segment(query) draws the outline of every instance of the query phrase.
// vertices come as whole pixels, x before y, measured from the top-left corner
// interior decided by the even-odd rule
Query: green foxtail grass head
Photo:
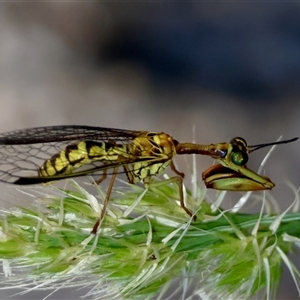
[[[299,274],[296,268],[287,256],[294,246],[299,244],[300,230],[300,220],[298,191],[288,210],[281,213],[270,213],[268,203],[268,192],[261,192],[261,210],[255,214],[240,213],[236,206],[227,211],[220,208],[225,193],[221,192],[213,204],[208,201],[205,189],[200,189],[195,182],[193,192],[185,191],[186,205],[197,215],[197,221],[193,221],[179,205],[178,188],[176,184],[163,184],[147,190],[138,186],[116,187],[103,221],[97,234],[90,233],[101,211],[101,201],[103,194],[99,186],[92,186],[93,192],[89,192],[76,182],[70,179],[68,188],[60,189],[53,186],[39,187],[38,192],[42,189],[43,195],[36,198],[38,205],[27,208],[20,207],[8,210],[2,209],[2,220],[0,235],[0,257],[3,268],[0,289],[19,288],[19,294],[44,290],[49,294],[64,288],[72,288],[72,292],[68,292],[68,297],[74,298],[78,293],[89,299],[105,299],[113,297],[127,299],[186,299],[192,295],[197,298],[246,299],[261,291],[267,300],[274,298],[281,278],[281,269],[283,264],[287,265],[298,290]],[[240,205],[254,196],[246,193],[240,200]],[[30,193],[36,194],[37,188],[32,188]]]

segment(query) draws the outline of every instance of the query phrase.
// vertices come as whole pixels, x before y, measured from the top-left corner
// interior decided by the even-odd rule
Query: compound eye
[[[247,142],[242,138],[240,137],[236,137],[230,141],[230,143],[232,146],[234,150],[238,151],[238,150],[242,151],[247,152]]]
[[[238,166],[242,166],[246,164],[248,161],[248,157],[247,153],[242,152],[240,151],[236,151],[238,152],[234,152],[231,157],[231,161],[236,165]]]

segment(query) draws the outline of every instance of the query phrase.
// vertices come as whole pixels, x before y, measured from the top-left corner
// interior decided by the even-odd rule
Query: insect
[[[96,233],[99,225],[104,216],[116,176],[119,172],[125,172],[128,182],[134,184],[142,180],[146,188],[156,184],[155,180],[169,165],[176,175],[168,180],[178,184],[179,189],[180,205],[188,215],[193,216],[192,212],[185,206],[183,192],[183,180],[184,174],[178,171],[173,164],[173,157],[177,154],[195,154],[208,155],[215,159],[218,163],[204,172],[202,177],[207,187],[220,190],[241,191],[246,191],[272,189],[275,185],[269,178],[261,176],[246,167],[249,153],[267,146],[293,142],[299,138],[271,143],[249,146],[243,138],[237,137],[233,139],[228,143],[221,143],[206,145],[179,142],[169,135],[163,132],[139,131],[87,126],[48,126],[14,131],[0,134],[0,181],[15,184],[24,185],[51,182],[50,181],[93,174],[102,176],[96,181],[99,185],[107,176],[107,170],[110,170],[111,178],[106,195],[103,208],[99,219],[91,232]]]

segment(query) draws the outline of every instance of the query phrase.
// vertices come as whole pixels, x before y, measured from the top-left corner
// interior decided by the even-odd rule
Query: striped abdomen
[[[122,150],[122,146],[116,146],[113,144],[105,142],[81,141],[80,143],[68,145],[65,149],[54,155],[49,159],[45,161],[38,171],[39,175],[44,177],[51,176],[55,176],[65,174],[71,174],[76,169],[85,165],[90,164],[96,161],[102,161],[109,162],[116,161],[119,156],[117,149]]]

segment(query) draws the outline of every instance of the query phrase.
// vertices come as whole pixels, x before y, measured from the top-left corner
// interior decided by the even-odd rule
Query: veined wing
[[[24,183],[30,181],[29,178],[35,178],[35,181],[44,182],[66,178],[80,176],[111,168],[120,165],[131,164],[140,159],[146,159],[151,160],[156,158],[134,157],[130,156],[122,147],[118,149],[119,153],[124,151],[124,159],[120,162],[105,160],[90,162],[72,172],[72,174],[61,174],[50,177],[43,176],[39,176],[38,171],[45,161],[50,159],[62,151],[68,146],[77,144],[81,141],[89,141],[97,143],[103,142],[109,144],[122,145],[130,143],[133,139],[143,133],[143,131],[135,131],[97,127],[83,126],[51,126],[49,127],[42,127],[8,132],[0,135],[0,181],[11,183],[16,183],[20,178],[24,178]]]
[[[122,142],[127,142],[132,140],[139,135],[146,131],[137,131],[131,130],[119,129],[100,127],[86,126],[74,125],[64,125],[60,126],[53,126],[39,127],[21,130],[12,131],[0,134],[0,145],[20,145],[29,144],[57,142],[62,141],[72,141],[89,140]]]

